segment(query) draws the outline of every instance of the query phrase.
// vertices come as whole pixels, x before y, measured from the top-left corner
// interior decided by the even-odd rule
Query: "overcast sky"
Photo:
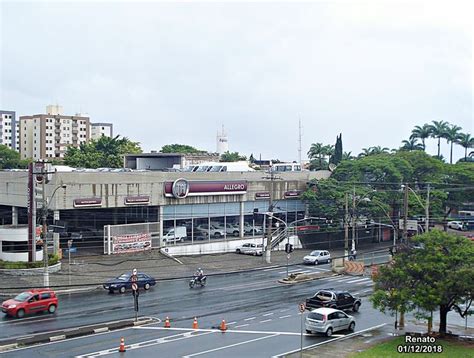
[[[364,148],[375,146],[398,148],[414,127],[435,120],[444,120],[462,127],[464,132],[474,135],[472,49],[473,44],[472,19],[474,8],[471,1],[390,1],[248,2],[99,2],[93,1],[13,2],[1,1],[1,84],[0,109],[16,111],[18,115],[44,114],[46,104],[63,105],[65,114],[88,113],[92,122],[113,122],[115,133],[140,142],[145,151],[158,150],[165,144],[180,143],[211,151],[216,151],[216,132],[224,124],[229,140],[229,149],[243,154],[291,160],[298,160],[298,119],[303,122],[303,160],[311,143],[335,144],[336,134],[343,133],[343,149],[357,155]],[[435,140],[428,140],[429,153],[436,154]],[[448,145],[443,141],[442,154],[449,159]],[[459,147],[455,152],[456,160],[465,152]]]

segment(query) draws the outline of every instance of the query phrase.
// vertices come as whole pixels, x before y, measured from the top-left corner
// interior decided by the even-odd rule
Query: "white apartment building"
[[[4,145],[14,150],[19,150],[19,145],[18,141],[19,133],[18,128],[19,124],[16,120],[16,114],[14,111],[10,111],[0,110],[0,144]]]
[[[104,136],[112,138],[113,136],[113,124],[109,123],[92,123],[90,124],[91,128],[91,132],[90,130],[91,135],[91,139],[96,140],[97,140],[101,137]]]
[[[57,158],[63,158],[66,151],[69,146],[79,147],[83,143],[88,142],[90,138],[90,124],[89,117],[75,116],[67,116],[62,114],[62,106],[47,106],[47,114],[38,114],[30,116],[20,116],[19,127],[19,150],[22,159],[31,158],[35,160]]]

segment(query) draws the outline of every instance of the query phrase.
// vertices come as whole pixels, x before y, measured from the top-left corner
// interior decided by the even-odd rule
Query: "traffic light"
[[[45,176],[42,174],[34,174],[35,178],[35,183],[39,185],[39,184],[43,184],[44,180],[45,180]]]
[[[293,252],[293,245],[289,243],[286,243],[285,246],[285,251],[286,253],[290,253]]]
[[[258,208],[255,208],[253,211],[253,220],[256,221],[257,221],[258,217]]]

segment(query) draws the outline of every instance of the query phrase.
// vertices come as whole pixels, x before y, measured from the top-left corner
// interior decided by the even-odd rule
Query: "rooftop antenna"
[[[298,145],[298,157],[300,166],[302,167],[302,154],[301,156],[302,150],[302,131],[301,120],[299,117],[299,128]]]

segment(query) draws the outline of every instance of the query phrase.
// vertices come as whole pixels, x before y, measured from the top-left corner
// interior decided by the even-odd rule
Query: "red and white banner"
[[[112,236],[112,254],[124,253],[151,250],[151,235],[148,233],[140,233],[138,234],[133,234]]]

